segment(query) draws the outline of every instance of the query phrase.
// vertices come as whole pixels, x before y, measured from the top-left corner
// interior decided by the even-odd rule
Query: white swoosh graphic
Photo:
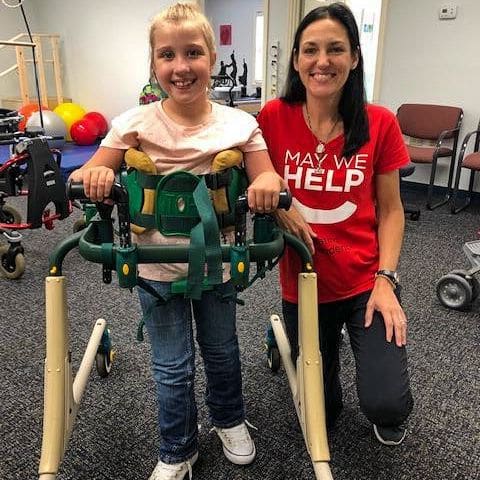
[[[341,222],[349,218],[356,211],[357,207],[354,203],[347,201],[338,207],[331,210],[313,209],[303,204],[297,199],[293,197],[292,204],[301,214],[308,223],[315,224],[332,224]]]

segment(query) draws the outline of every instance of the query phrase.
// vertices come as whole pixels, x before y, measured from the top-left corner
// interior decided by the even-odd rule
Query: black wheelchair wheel
[[[82,218],[75,221],[72,228],[73,233],[76,233],[86,228],[86,220],[83,218]]]
[[[20,213],[14,208],[8,205],[4,205],[1,207],[0,218],[0,223],[13,224],[19,224],[22,222],[22,218]]]
[[[20,278],[23,274],[25,270],[25,257],[23,253],[17,253],[12,262],[11,256],[7,254],[9,249],[9,245],[0,245],[0,272],[5,278],[10,279],[16,279]]]
[[[472,288],[472,301],[476,299],[479,296],[480,292],[480,283],[478,279],[473,275],[469,275],[468,271],[464,269],[455,269],[448,273],[458,275],[466,279],[471,286]]]
[[[463,310],[470,306],[473,295],[472,287],[465,277],[454,273],[449,273],[440,278],[437,284],[436,289],[437,297],[442,305],[448,308],[459,310]]]

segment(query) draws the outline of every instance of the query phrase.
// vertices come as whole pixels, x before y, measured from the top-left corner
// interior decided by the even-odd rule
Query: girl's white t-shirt
[[[244,153],[265,150],[267,148],[255,118],[244,111],[211,102],[211,113],[205,123],[192,127],[187,127],[177,124],[166,115],[163,106],[163,100],[133,108],[113,119],[111,129],[101,143],[101,146],[125,150],[132,147],[140,150],[148,155],[156,165],[158,174],[164,175],[180,170],[184,170],[199,175],[210,173],[213,157],[221,151],[237,147]],[[162,281],[175,281],[187,276],[188,264],[168,264],[139,264],[139,276],[148,279]],[[134,235],[134,241],[138,244],[189,244],[189,237],[166,237],[156,230],[148,230],[140,235]],[[229,267],[225,264],[224,280],[229,279]]]

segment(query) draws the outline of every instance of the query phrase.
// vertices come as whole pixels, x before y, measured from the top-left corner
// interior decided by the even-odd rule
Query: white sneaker
[[[185,461],[179,463],[173,464],[168,464],[163,462],[159,460],[149,479],[150,480],[183,480],[188,472],[188,478],[191,480],[193,477],[192,471],[192,467],[198,458],[198,453],[195,453],[191,458]]]
[[[245,422],[240,423],[242,424],[229,428],[213,427],[223,444],[223,451],[227,459],[233,463],[239,465],[246,465],[251,463],[254,459],[256,455],[256,451],[254,443],[250,435]]]

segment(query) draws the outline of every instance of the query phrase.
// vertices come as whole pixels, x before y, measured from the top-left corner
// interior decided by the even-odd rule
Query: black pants
[[[407,367],[407,356],[405,347],[397,347],[393,339],[389,344],[385,339],[385,328],[382,315],[376,311],[370,328],[364,328],[364,319],[367,302],[371,292],[367,292],[345,300],[318,305],[320,345],[323,361],[326,413],[328,427],[332,427],[342,408],[342,391],[339,377],[340,371],[339,351],[342,325],[346,325],[355,360],[357,391],[361,410],[371,422],[380,426],[397,426],[404,422],[412,410],[413,400],[410,389]],[[291,345],[294,364],[298,355],[298,305],[283,300],[283,314],[288,337]]]

